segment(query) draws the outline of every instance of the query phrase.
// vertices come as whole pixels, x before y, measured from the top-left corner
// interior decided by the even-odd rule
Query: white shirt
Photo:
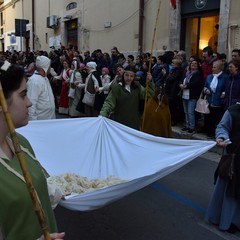
[[[47,77],[43,77],[36,72],[38,71],[35,71],[35,72],[29,79],[27,83],[27,95],[29,99],[32,103],[32,105],[29,109],[29,120],[39,120],[54,119],[56,118],[55,113],[55,105],[53,93],[48,79]]]

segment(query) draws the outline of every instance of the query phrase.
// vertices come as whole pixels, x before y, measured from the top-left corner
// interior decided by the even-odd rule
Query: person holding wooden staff
[[[140,113],[139,108],[141,99],[144,99],[145,93],[145,89],[139,82],[135,81],[135,72],[136,70],[134,66],[127,66],[124,73],[123,73],[121,82],[111,85],[111,89],[106,99],[100,112],[100,116],[109,117],[113,112],[113,120],[127,126],[140,131]],[[153,93],[153,85],[152,82],[150,88],[149,95]],[[150,74],[146,81],[150,82],[151,80]]]
[[[0,179],[0,192],[1,196],[0,203],[0,239],[13,240],[34,240],[39,239],[44,240],[39,222],[35,212],[34,205],[30,197],[17,156],[14,150],[12,141],[9,135],[9,130],[5,114],[3,102],[1,97],[0,114]],[[10,114],[15,128],[19,128],[28,124],[28,108],[32,105],[27,96],[27,89],[24,71],[20,66],[12,65],[5,61],[4,65],[1,62],[0,75],[1,87],[5,96],[9,114]],[[57,233],[57,227],[50,201],[46,179],[47,174],[36,159],[30,144],[22,135],[18,134],[17,135],[34,187],[39,199],[49,231],[51,239],[63,239],[66,233]]]

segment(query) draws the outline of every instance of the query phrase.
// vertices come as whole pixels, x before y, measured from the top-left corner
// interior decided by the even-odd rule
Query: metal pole
[[[22,31],[23,27],[22,26],[23,21],[24,20],[20,19],[20,48],[22,52]]]
[[[150,55],[150,59],[148,72],[150,73],[151,72],[152,62],[152,56],[154,44],[156,35],[156,31],[158,20],[160,9],[161,4],[161,0],[159,0],[158,8],[157,10],[157,14],[155,22],[154,30],[153,34],[151,50]],[[148,98],[149,82],[146,82],[145,99],[144,109],[142,121],[142,127],[144,126],[146,111],[146,106]]]
[[[35,9],[35,0],[32,0],[32,51],[34,51],[35,47],[34,39],[35,25],[35,11],[34,13]]]
[[[139,31],[138,46],[138,50],[139,54],[142,54],[143,50],[143,28],[144,12],[144,0],[139,0]]]

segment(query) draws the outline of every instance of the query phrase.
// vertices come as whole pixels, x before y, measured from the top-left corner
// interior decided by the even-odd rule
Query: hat
[[[88,62],[86,66],[89,68],[96,69],[97,65],[95,62],[91,61],[92,62]]]
[[[79,68],[80,66],[80,70],[84,69],[86,67],[85,64],[81,63],[80,62]]]
[[[46,74],[49,67],[51,62],[49,58],[45,56],[38,56],[36,59],[36,68],[41,68],[43,69]]]
[[[142,78],[144,74],[142,71],[137,71],[136,74],[137,77],[141,77]]]
[[[103,67],[105,68],[102,68],[102,72],[103,71],[107,74],[109,74],[109,69],[107,67]]]
[[[135,66],[129,65],[128,65],[123,69],[126,71],[130,71],[136,73],[136,69]]]

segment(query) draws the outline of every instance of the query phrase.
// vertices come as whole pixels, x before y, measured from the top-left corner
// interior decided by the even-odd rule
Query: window
[[[186,52],[190,55],[194,55],[201,56],[202,54],[202,49],[207,46],[211,46],[214,52],[217,52],[218,40],[218,30],[219,16],[213,16],[188,18],[186,21],[185,47],[184,48]]]
[[[68,4],[66,8],[67,11],[72,9],[77,8],[77,3],[75,2],[71,2],[73,3]]]

